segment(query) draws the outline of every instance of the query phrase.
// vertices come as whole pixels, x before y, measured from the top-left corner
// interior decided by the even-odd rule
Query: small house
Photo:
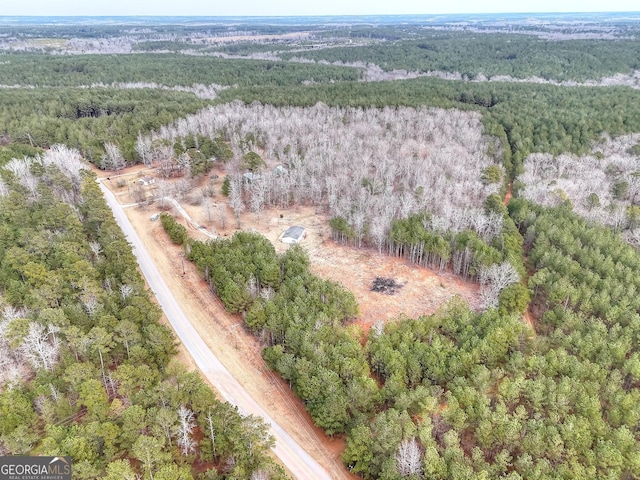
[[[155,184],[155,179],[152,177],[147,177],[149,176],[141,178],[138,181],[139,184],[143,186],[147,186],[150,185]]]
[[[305,228],[300,226],[291,226],[281,235],[279,239],[284,243],[291,244],[300,243],[306,236]]]

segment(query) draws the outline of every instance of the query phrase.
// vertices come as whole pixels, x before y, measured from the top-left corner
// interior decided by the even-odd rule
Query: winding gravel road
[[[227,402],[237,406],[240,412],[246,415],[250,414],[262,417],[270,427],[270,431],[276,442],[273,451],[295,478],[302,480],[323,479],[330,480],[331,478],[324,468],[308,455],[290,435],[268,415],[266,411],[257,403],[212,353],[185,315],[154,264],[113,193],[99,182],[106,201],[111,209],[118,224],[133,247],[133,251],[138,261],[141,271],[180,340],[190,353],[201,371],[216,388]]]

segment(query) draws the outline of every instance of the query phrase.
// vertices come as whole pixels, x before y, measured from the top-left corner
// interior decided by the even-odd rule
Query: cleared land
[[[285,382],[267,368],[262,359],[260,343],[241,327],[241,318],[226,311],[190,262],[184,260],[181,247],[173,245],[165,234],[159,221],[150,221],[151,215],[161,210],[157,202],[148,207],[132,206],[126,209],[127,214],[165,280],[194,326],[214,353],[259,403],[320,463],[331,472],[333,478],[355,478],[341,465],[340,456],[344,448],[344,439],[327,437],[322,431],[314,426],[302,403]],[[325,216],[316,212],[314,207],[296,207],[286,210],[267,209],[258,217],[250,212],[241,216],[241,229],[258,231],[271,240],[279,252],[289,247],[277,239],[289,225],[302,225],[308,234],[302,243],[309,253],[313,272],[322,277],[339,281],[354,293],[360,305],[361,315],[357,321],[365,331],[378,320],[389,321],[401,315],[415,316],[434,312],[444,301],[458,294],[477,307],[478,284],[462,281],[447,271],[439,273],[410,265],[403,259],[378,254],[376,250],[360,249],[334,244]],[[194,206],[185,198],[179,203],[193,221],[188,224],[176,210],[170,210],[188,229],[194,238],[207,241],[207,236],[194,226],[194,222],[222,236],[232,235],[237,229],[233,212],[228,208],[225,229],[216,214],[210,215],[204,202]],[[134,167],[106,182],[123,205],[135,203],[128,186],[150,173],[142,167]],[[392,296],[370,291],[371,283],[376,277],[393,278],[406,285]],[[217,194],[211,207],[227,206],[220,192],[222,174],[212,182]],[[179,358],[192,368],[196,368],[188,353],[182,349]],[[97,172],[102,178],[109,175],[104,172]]]

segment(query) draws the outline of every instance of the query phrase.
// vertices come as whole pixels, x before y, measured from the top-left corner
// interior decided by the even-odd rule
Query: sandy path
[[[151,222],[149,216],[160,211],[158,204],[147,207],[131,207],[126,209],[127,214],[165,280],[192,323],[212,351],[268,413],[291,434],[298,443],[336,479],[358,478],[349,473],[339,460],[345,444],[343,438],[329,438],[313,424],[302,403],[281,378],[270,371],[261,358],[261,347],[258,341],[242,328],[242,319],[227,312],[191,263],[184,260],[182,249],[169,241],[159,221]],[[366,332],[374,322],[393,320],[403,314],[412,317],[433,313],[447,300],[456,295],[462,296],[474,308],[478,308],[478,284],[464,281],[449,272],[438,272],[408,264],[404,259],[379,254],[374,250],[338,245],[332,241],[327,217],[314,207],[306,206],[283,210],[271,209],[260,214],[244,213],[241,217],[241,229],[260,232],[272,241],[279,253],[289,248],[277,240],[283,230],[292,225],[305,226],[306,234],[303,244],[309,254],[312,271],[319,276],[339,281],[354,294],[360,306],[360,318],[356,321]],[[198,226],[205,226],[209,231],[221,236],[230,236],[235,232],[236,222],[230,209],[223,203],[226,199],[219,194],[212,200],[193,205],[187,197],[180,200],[180,206],[192,219],[191,223],[184,221],[179,211],[174,208],[169,211],[186,227],[192,237],[204,241],[208,239]],[[392,296],[370,291],[371,283],[376,276],[392,278],[405,286]],[[112,175],[111,187],[122,205],[134,203],[127,186],[116,187],[117,179]],[[127,169],[122,177],[129,185],[146,172],[143,166]],[[182,348],[179,359],[195,370],[195,363]],[[227,216],[224,228],[216,212],[219,205],[226,209]],[[216,191],[220,191],[223,172],[210,181]],[[97,175],[107,176],[98,170]]]
[[[195,328],[215,355],[261,406],[319,463],[336,479],[355,479],[342,464],[340,457],[345,442],[340,438],[330,439],[321,430],[314,426],[301,401],[293,394],[288,385],[270,371],[261,358],[261,347],[252,335],[243,330],[241,317],[228,314],[201,278],[194,265],[183,259],[181,247],[173,245],[168,239],[159,221],[151,222],[149,217],[158,210],[152,207],[148,208],[130,207],[125,210],[131,222],[168,286]],[[119,202],[125,205],[132,203],[125,187],[115,188],[115,176],[111,175],[112,180],[104,182],[106,186],[111,186]],[[192,358],[181,344],[179,358],[193,370],[197,369]],[[208,238],[192,226],[189,231],[193,236],[202,240]],[[128,174],[140,172],[140,166],[135,171],[127,170]],[[103,172],[95,172],[102,177],[108,176]]]

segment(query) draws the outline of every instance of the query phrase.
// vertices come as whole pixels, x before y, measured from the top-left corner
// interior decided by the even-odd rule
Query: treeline
[[[515,265],[519,265],[522,257],[522,238],[509,217],[502,217],[499,212],[491,212],[480,224],[460,232],[439,230],[433,222],[430,214],[426,212],[411,215],[406,218],[393,220],[387,235],[382,240],[382,249],[395,256],[404,257],[411,263],[424,267],[440,270],[451,268],[455,274],[467,279],[477,279],[482,268],[504,260],[509,260]],[[355,238],[354,230],[343,217],[334,217],[329,221],[334,241],[342,243],[353,243]],[[374,239],[366,234],[364,244],[375,246]]]
[[[480,315],[469,312],[466,306],[454,302],[434,316],[388,324],[383,332],[371,330],[367,348],[372,367],[384,380],[383,395],[388,406],[371,420],[350,430],[344,461],[365,478],[399,478],[413,474],[417,477],[442,479],[485,478],[633,478],[640,473],[638,458],[638,394],[628,366],[606,360],[609,355],[621,362],[629,343],[624,343],[631,331],[617,324],[611,331],[590,321],[577,321],[566,329],[560,327],[532,338],[519,319],[492,310]]]
[[[437,229],[428,213],[415,214],[403,219],[394,220],[382,243],[389,255],[407,258],[410,263],[440,271],[448,269],[465,279],[471,279],[481,283],[481,292],[485,306],[499,306],[502,312],[514,312],[523,313],[529,300],[529,294],[518,279],[524,277],[525,269],[522,261],[523,255],[523,239],[512,220],[506,215],[506,210],[496,195],[491,195],[488,204],[493,200],[501,209],[489,212],[489,217],[478,218],[479,222],[474,227],[458,231],[444,231]],[[353,241],[354,237],[353,230],[342,217],[335,217],[329,221],[335,239]],[[515,276],[506,283],[485,276],[489,269],[496,265],[513,267]],[[375,244],[373,240],[367,236],[366,241],[371,247]]]
[[[199,50],[203,48],[203,46],[194,45],[181,40],[175,39],[177,40],[157,40],[141,41],[132,45],[132,50],[139,52],[172,52],[174,53],[186,50]]]
[[[163,212],[160,216],[161,223],[165,231],[168,235],[171,240],[174,244],[181,245],[185,244],[188,238],[189,238],[187,230],[184,226],[176,221],[174,217],[168,214]]]
[[[406,28],[385,28],[379,35],[374,28],[355,30],[353,38],[383,38],[387,41],[377,41],[367,45],[343,46],[279,54],[284,58],[299,57],[319,61],[355,63],[359,62],[376,64],[384,70],[403,70],[420,72],[437,71],[458,73],[471,80],[480,76],[489,77],[500,75],[522,78],[537,77],[549,80],[562,81],[572,80],[581,82],[615,75],[616,73],[631,74],[638,69],[637,52],[640,47],[640,41],[634,38],[566,40],[561,41],[520,34],[464,32],[428,30],[426,34],[423,28],[412,29],[413,35],[408,34]],[[345,36],[351,32],[337,31],[336,35]]]
[[[33,147],[28,144],[15,143],[11,143],[6,146],[0,145],[0,165],[3,165],[9,161],[14,158],[33,157],[41,153],[42,153],[42,149],[38,147]]]
[[[242,85],[270,85],[274,86],[299,85],[308,82],[324,83],[338,81],[352,81],[360,78],[360,69],[335,66],[252,60],[233,60],[210,57],[173,54],[95,55],[58,56],[39,54],[8,54],[0,56],[3,62],[0,72],[0,85],[21,85],[66,87],[77,86],[87,86],[97,84],[152,82],[168,86],[190,86],[197,84]]]
[[[126,30],[131,30],[130,28],[119,25],[79,25],[71,23],[67,25],[61,24],[56,25],[31,23],[27,22],[18,22],[12,25],[5,24],[0,27],[0,32],[8,37],[47,38],[101,38],[116,37],[125,33]]]
[[[104,479],[153,478],[157,480],[231,478],[286,478],[267,454],[272,442],[265,425],[255,417],[242,418],[234,407],[218,401],[197,373],[187,373],[174,359],[177,344],[171,331],[159,321],[162,312],[150,299],[130,248],[107,207],[93,175],[83,169],[78,152],[57,145],[38,158],[13,160],[0,167],[0,454],[7,455],[67,455],[72,458],[74,479]]]
[[[300,48],[311,47],[315,42],[312,40],[300,40],[296,39],[284,40],[279,39],[266,42],[262,40],[260,43],[253,41],[247,41],[228,43],[223,43],[208,47],[206,51],[213,51],[236,55],[250,55],[256,53],[260,53],[277,52],[278,57],[280,52],[292,50],[299,50]]]
[[[320,101],[330,106],[387,107],[428,105],[443,108],[473,109],[481,112],[487,133],[494,135],[503,142],[505,168],[513,174],[521,173],[523,160],[532,152],[545,152],[558,155],[565,152],[584,153],[588,151],[592,142],[605,132],[615,136],[640,131],[640,91],[621,87],[570,87],[535,84],[522,84],[489,82],[475,83],[427,78],[409,80],[367,83],[341,83],[279,89],[268,87],[252,87],[226,90],[220,94],[220,101],[239,99],[248,104],[255,101],[280,106],[311,106]]]
[[[626,280],[638,254],[601,228],[592,227],[566,211],[541,209],[513,200],[512,212],[529,240],[530,258],[540,270],[531,279],[537,323],[535,332],[508,306],[478,314],[456,299],[431,316],[373,325],[363,347],[360,330],[343,324],[356,313],[355,304],[343,290],[308,275],[305,253],[297,245],[278,257],[270,243],[256,234],[240,233],[228,240],[189,243],[190,254],[230,312],[241,312],[245,323],[266,345],[263,354],[268,364],[282,375],[306,404],[315,421],[330,434],[346,432],[347,447],[342,457],[351,470],[365,478],[398,479],[413,476],[439,479],[494,478],[633,478],[640,474],[638,427],[640,420],[638,396],[637,309],[629,298],[601,313],[594,309],[582,312],[565,299],[568,272],[554,269],[579,261],[587,279],[609,264],[610,271],[625,264],[621,274],[609,273],[606,282]],[[576,258],[575,248],[560,256],[558,238],[583,245],[585,259]],[[603,291],[596,287],[590,292],[594,306]],[[543,265],[538,257],[559,259]]]
[[[86,159],[98,165],[104,152],[104,144],[110,142],[118,145],[125,161],[136,162],[139,156],[135,150],[135,145],[138,134],[147,132],[202,108],[211,103],[187,93],[142,89],[137,90],[48,88],[44,89],[0,89],[0,132],[8,146],[17,152],[32,146],[46,148],[54,144],[62,143],[79,150]]]
[[[7,55],[0,76],[0,84],[69,85],[111,84],[115,82],[153,82],[166,86],[203,84],[240,85],[236,88],[220,91],[220,102],[239,99],[249,104],[255,101],[280,106],[310,106],[320,102],[332,106],[383,107],[392,106],[427,106],[476,110],[482,113],[486,132],[502,140],[505,166],[512,176],[522,172],[522,162],[530,153],[544,152],[556,155],[567,152],[581,154],[587,152],[592,141],[604,132],[615,136],[640,130],[640,91],[621,87],[572,87],[536,84],[452,81],[433,78],[366,83],[355,82],[360,76],[359,70],[345,67],[262,61],[235,60],[177,55],[81,56]],[[101,155],[103,142],[122,138],[120,148],[127,160],[139,159],[134,150],[134,134],[147,132],[206,105],[203,101],[179,92],[144,90],[132,91],[47,89],[0,91],[2,120],[10,140],[26,143],[43,146],[63,141],[84,151],[88,158]],[[120,126],[112,135],[114,118],[126,119],[126,125]],[[80,136],[67,119],[90,131]]]
[[[336,282],[320,279],[309,272],[309,260],[303,249],[296,245],[278,257],[270,241],[258,234],[238,232],[230,239],[220,239],[206,243],[192,242],[188,248],[188,258],[196,264],[228,311],[243,314],[245,326],[262,339],[268,347],[263,352],[265,360],[289,382],[294,390],[304,401],[315,423],[331,435],[344,432],[354,419],[372,413],[377,401],[377,386],[370,377],[366,359],[358,340],[349,330],[348,321],[358,315],[358,307],[353,295]]]
[[[616,323],[629,324],[640,309],[640,301],[636,293],[640,286],[635,274],[640,266],[640,258],[636,250],[622,241],[620,235],[602,226],[595,226],[572,212],[565,206],[546,210],[518,198],[508,207],[529,238],[536,236],[529,253],[529,261],[537,272],[528,280],[533,293],[533,304],[546,323],[565,329],[562,325],[566,316],[576,315],[580,318],[596,318],[612,329]]]

